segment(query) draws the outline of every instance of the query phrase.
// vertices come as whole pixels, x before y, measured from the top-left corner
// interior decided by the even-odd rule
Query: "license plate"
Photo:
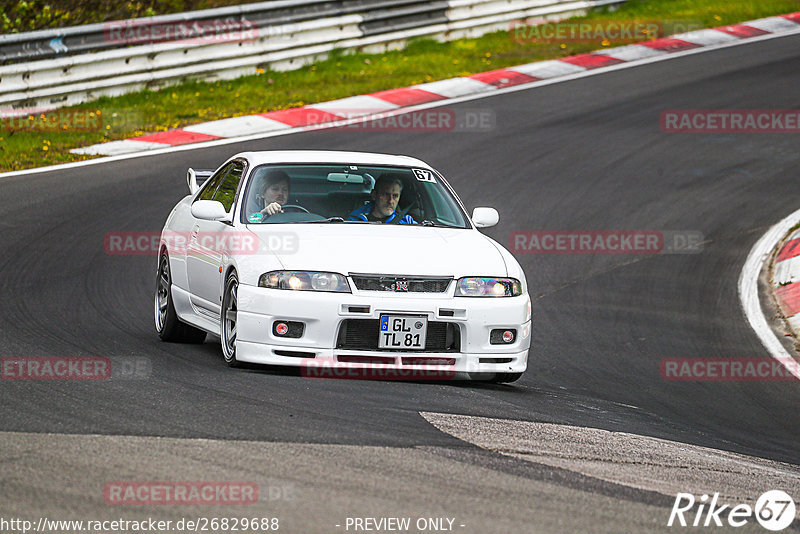
[[[388,315],[381,315],[379,333],[378,348],[383,349],[424,349],[426,341],[427,318],[423,317]]]

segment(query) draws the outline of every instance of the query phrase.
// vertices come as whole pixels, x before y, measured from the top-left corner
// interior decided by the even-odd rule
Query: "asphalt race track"
[[[726,358],[769,357],[742,315],[736,283],[749,249],[770,226],[800,206],[798,138],[790,134],[666,134],[659,129],[660,113],[670,109],[800,109],[800,35],[722,49],[458,104],[454,108],[494,112],[497,127],[487,132],[376,132],[348,128],[323,130],[25,176],[0,178],[0,353],[4,356],[98,356],[145,359],[152,369],[146,379],[80,382],[0,381],[0,445],[6,453],[1,464],[3,515],[51,513],[52,517],[185,516],[181,507],[112,507],[103,502],[102,487],[111,480],[275,480],[294,495],[253,506],[282,517],[285,532],[345,532],[346,516],[395,515],[456,517],[454,529],[463,532],[643,531],[664,528],[676,492],[713,492],[718,471],[702,471],[681,490],[663,491],[549,463],[503,456],[459,439],[422,414],[452,414],[591,428],[671,441],[792,464],[800,464],[800,390],[796,381],[694,382],[664,381],[658,367],[665,358]],[[518,255],[532,289],[534,332],[528,372],[514,385],[313,380],[283,370],[226,368],[215,337],[198,346],[161,343],[153,329],[154,255],[109,255],[103,247],[107,232],[159,231],[172,206],[186,193],[186,167],[215,168],[231,154],[245,150],[313,148],[396,153],[418,156],[446,175],[468,207],[495,206],[501,223],[486,233],[507,246],[511,232],[530,230],[661,230],[701,232],[705,237],[703,253],[666,255]],[[800,468],[785,465],[786,472],[772,489],[800,488]],[[625,456],[628,463],[647,456],[647,448],[632,446]],[[568,433],[560,445],[568,452],[577,438]],[[228,509],[223,513],[251,515],[255,509]]]

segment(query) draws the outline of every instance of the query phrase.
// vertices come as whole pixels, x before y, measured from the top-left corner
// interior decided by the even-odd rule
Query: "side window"
[[[230,212],[235,200],[236,193],[244,170],[244,166],[241,162],[237,161],[232,163],[228,172],[213,196],[213,200],[221,202],[225,208],[226,212]]]
[[[203,186],[201,191],[196,200],[212,200],[215,192],[217,188],[230,169],[233,164],[233,163],[227,165],[221,169],[209,179]]]

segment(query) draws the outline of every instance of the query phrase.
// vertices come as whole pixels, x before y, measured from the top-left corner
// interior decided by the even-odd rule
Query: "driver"
[[[355,210],[349,215],[348,220],[388,223],[407,224],[418,224],[409,214],[404,215],[399,221],[396,220],[399,215],[396,210],[403,187],[402,179],[394,175],[382,175],[377,180],[371,194],[372,201]]]
[[[271,170],[262,179],[262,188],[260,196],[263,202],[264,207],[259,211],[265,218],[278,213],[283,213],[282,206],[286,204],[289,198],[290,182],[289,176],[283,171],[277,170]]]

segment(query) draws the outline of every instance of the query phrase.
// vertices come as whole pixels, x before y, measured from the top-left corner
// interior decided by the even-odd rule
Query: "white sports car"
[[[477,230],[497,224],[499,216],[495,208],[474,208],[471,218],[446,180],[426,163],[410,157],[367,153],[328,151],[267,151],[236,154],[215,171],[188,170],[189,193],[171,211],[161,235],[154,309],[157,332],[164,341],[201,343],[209,332],[220,337],[224,359],[232,367],[242,362],[301,367],[311,376],[357,376],[418,379],[463,378],[501,382],[516,381],[526,369],[530,343],[531,305],[523,269],[506,249]]]

